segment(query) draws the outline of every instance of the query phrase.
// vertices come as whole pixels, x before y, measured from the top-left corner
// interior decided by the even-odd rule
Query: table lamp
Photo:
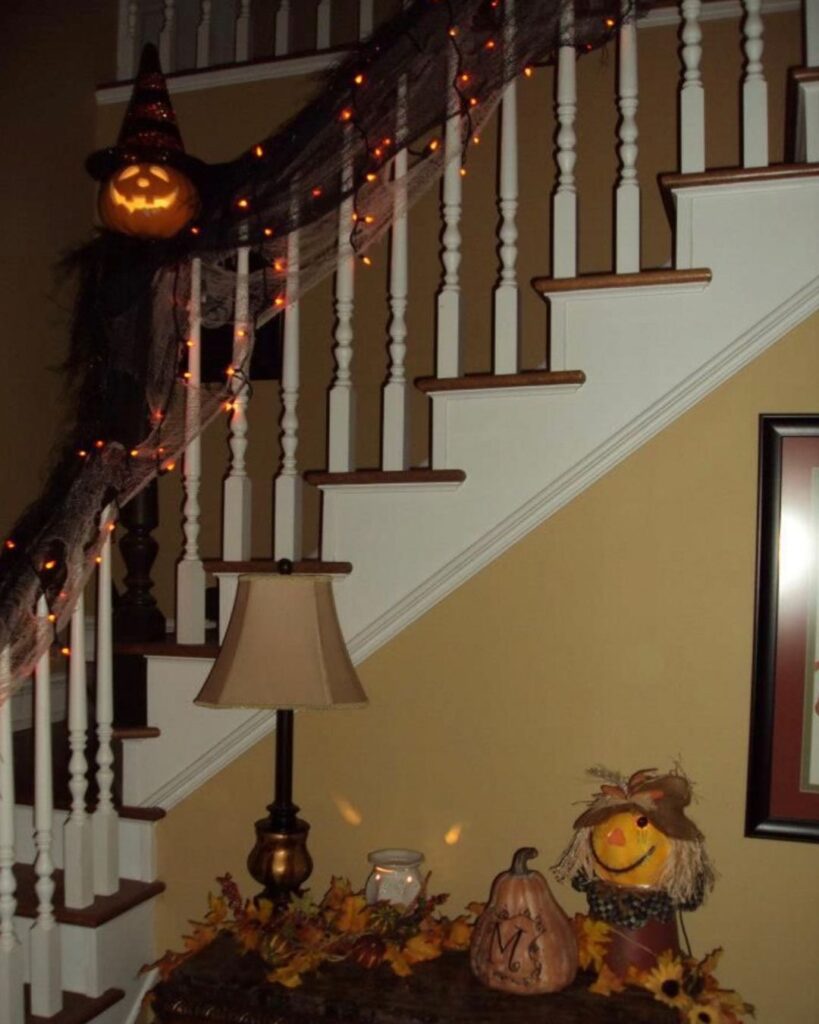
[[[255,823],[256,843],[248,858],[248,871],[265,888],[259,895],[280,906],[299,890],[313,869],[306,843],[309,825],[297,816],[299,809],[292,801],[293,747],[293,709],[322,709],[365,706],[368,701],[351,662],[337,619],[330,577],[292,573],[292,563],[282,562],[278,573],[240,575],[233,610],[221,649],[195,702],[202,707],[276,709],[276,757],[275,800],[268,808],[269,816]]]

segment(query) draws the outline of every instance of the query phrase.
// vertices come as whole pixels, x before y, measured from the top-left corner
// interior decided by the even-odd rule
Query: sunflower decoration
[[[588,773],[602,782],[600,788],[574,823],[575,835],[554,869],[557,878],[587,895],[590,919],[607,923],[611,933],[604,960],[606,968],[625,978],[631,968],[644,971],[661,967],[658,958],[663,953],[679,954],[676,911],[697,909],[714,883],[714,873],[705,851],[704,836],[684,812],[693,797],[689,780],[679,770],[660,775],[653,769],[642,769],[628,778],[597,766]],[[662,978],[659,983],[670,982],[674,979]]]

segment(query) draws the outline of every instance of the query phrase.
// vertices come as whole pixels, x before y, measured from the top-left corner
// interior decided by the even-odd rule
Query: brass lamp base
[[[286,903],[292,894],[297,893],[312,872],[313,864],[306,842],[310,826],[303,819],[293,818],[284,831],[270,817],[255,821],[256,843],[248,858],[247,865],[249,873],[264,887],[258,898],[268,899],[276,905]]]

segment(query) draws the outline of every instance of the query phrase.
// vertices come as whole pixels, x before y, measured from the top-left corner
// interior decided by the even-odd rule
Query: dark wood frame
[[[800,791],[798,774],[794,777],[792,759],[782,757],[783,748],[791,749],[794,743],[795,673],[785,670],[796,649],[792,616],[783,629],[788,606],[798,604],[799,598],[780,603],[779,554],[782,514],[800,505],[793,502],[793,490],[788,483],[783,497],[783,466],[790,475],[794,449],[792,443],[787,456],[784,451],[789,439],[808,439],[803,445],[816,445],[815,467],[819,468],[819,414],[761,415],[759,435],[759,481],[755,627],[752,704],[745,834],[752,837],[819,842],[819,793]],[[804,709],[804,666],[806,643],[803,647],[802,703]],[[805,631],[807,626],[809,605],[803,600]],[[798,750],[801,757],[802,737],[800,732]]]

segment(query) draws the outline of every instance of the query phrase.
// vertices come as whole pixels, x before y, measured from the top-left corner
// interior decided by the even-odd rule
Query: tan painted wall
[[[313,827],[314,889],[320,892],[333,872],[363,884],[368,849],[403,844],[425,850],[434,890],[451,892],[453,910],[486,895],[490,881],[518,845],[537,845],[542,869],[554,862],[569,837],[577,802],[589,794],[584,769],[598,761],[628,772],[646,766],[667,767],[678,758],[697,783],[699,800],[692,815],[704,831],[721,876],[708,905],[688,918],[695,951],[726,946],[720,978],[759,1006],[760,1024],[811,1024],[819,1019],[819,892],[814,845],[742,838],[752,648],[758,413],[815,410],[819,404],[819,316],[813,317],[360,666],[371,705],[365,712],[300,714],[297,721],[296,798]],[[160,875],[169,885],[158,910],[160,947],[174,944],[188,919],[202,913],[214,877],[229,869],[251,893],[242,862],[252,843],[252,823],[272,796],[272,743],[265,741],[178,807],[159,827]],[[358,828],[346,824],[338,811],[338,800],[350,801],[364,818]],[[454,823],[464,827],[460,844],[447,847],[443,837]],[[559,898],[567,908],[582,909],[581,899],[560,886]]]
[[[59,432],[62,384],[56,368],[67,355],[67,329],[71,304],[70,289],[59,286],[54,267],[63,253],[88,237],[94,189],[82,166],[94,140],[94,85],[113,76],[116,5],[106,0],[38,0],[37,5],[13,0],[0,5],[0,132],[4,153],[0,166],[0,192],[4,201],[0,255],[0,321],[2,332],[3,371],[0,375],[0,470],[0,538],[40,489],[51,447]]]

